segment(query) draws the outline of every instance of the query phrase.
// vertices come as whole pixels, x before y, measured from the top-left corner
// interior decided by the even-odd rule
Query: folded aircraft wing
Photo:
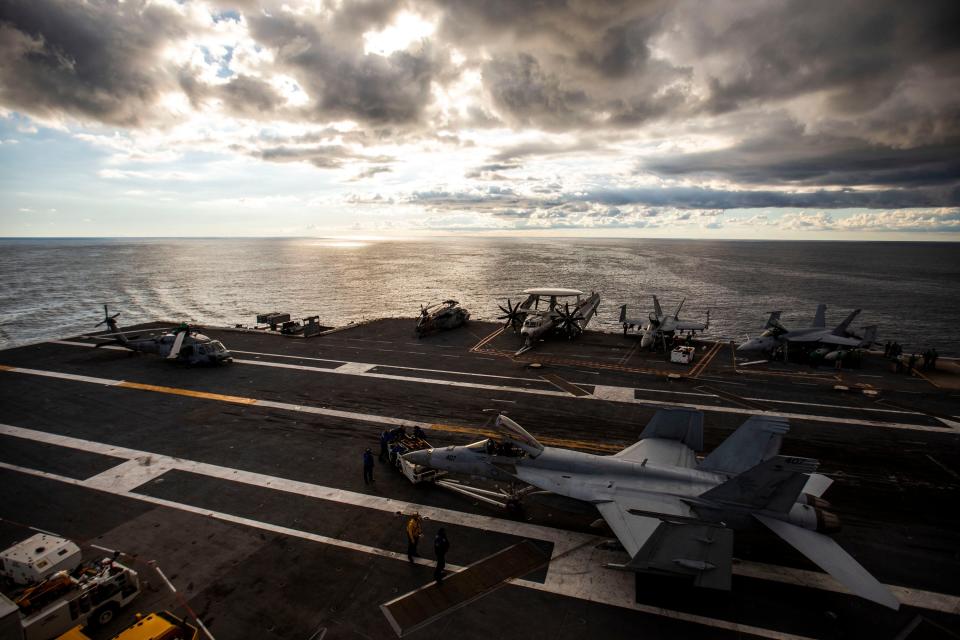
[[[854,594],[892,609],[897,610],[900,604],[888,587],[881,583],[831,538],[817,532],[802,528],[787,522],[758,514],[753,514],[759,521],[819,566]]]

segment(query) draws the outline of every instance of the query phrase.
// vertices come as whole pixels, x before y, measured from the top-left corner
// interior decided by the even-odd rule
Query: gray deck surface
[[[121,618],[163,607],[196,612],[217,638],[307,638],[326,628],[325,638],[385,638],[395,635],[378,606],[431,581],[432,562],[407,563],[403,513],[425,513],[424,542],[442,525],[451,539],[448,568],[463,567],[528,538],[552,547],[552,564],[410,634],[411,638],[740,638],[893,638],[920,614],[937,628],[960,629],[960,431],[943,422],[960,416],[960,394],[917,378],[894,375],[875,357],[860,371],[815,370],[781,363],[738,368],[729,345],[700,344],[697,368],[674,366],[636,348],[637,337],[588,332],[579,341],[546,342],[518,360],[508,357],[520,339],[484,322],[417,341],[411,320],[384,320],[305,340],[266,334],[209,329],[204,332],[223,340],[238,361],[225,368],[192,368],[119,350],[46,343],[0,351],[0,547],[30,536],[33,527],[55,532],[85,544],[123,550],[151,585]],[[487,433],[497,412],[503,410],[545,443],[610,454],[633,443],[657,408],[676,403],[704,408],[708,452],[758,409],[792,415],[783,453],[820,459],[821,470],[836,481],[826,496],[845,523],[836,540],[884,583],[910,589],[910,602],[895,613],[820,584],[816,567],[766,531],[736,533],[733,589],[729,594],[691,588],[683,581],[604,570],[604,562],[625,562],[626,554],[605,544],[611,534],[591,527],[598,514],[531,500],[516,518],[435,486],[413,486],[388,465],[378,464],[372,486],[362,481],[361,454],[390,423],[421,424],[434,445],[471,442]],[[149,562],[153,561],[179,590],[174,597]]]

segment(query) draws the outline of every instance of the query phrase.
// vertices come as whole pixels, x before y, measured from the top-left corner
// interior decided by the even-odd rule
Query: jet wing
[[[746,421],[730,436],[707,456],[699,465],[700,470],[721,473],[727,475],[737,475],[776,455],[779,451],[783,435],[789,431],[789,422],[783,418],[760,416],[752,416]]]
[[[672,328],[676,331],[701,331],[705,330],[705,323],[689,321],[675,321]]]
[[[759,521],[819,566],[854,594],[897,611],[900,604],[888,587],[881,583],[831,538],[817,532],[802,528],[792,524],[758,514],[753,514]]]
[[[651,438],[642,440],[619,452],[614,456],[638,463],[651,462],[662,465],[678,466],[686,468],[695,468],[697,464],[695,452],[680,441],[657,438]]]
[[[682,515],[670,522],[671,515],[663,514],[664,521],[655,512],[665,506],[654,501],[632,500],[635,505],[646,509],[626,508],[624,501],[617,500],[596,505],[598,509],[631,558],[630,562],[615,568],[692,576],[698,586],[722,589],[730,589],[733,540],[733,533],[728,529],[696,522],[685,522]],[[682,503],[676,509],[686,508]]]
[[[703,448],[703,412],[686,409],[661,409],[656,412],[641,433],[639,442],[619,452],[614,456],[627,460],[640,463],[647,461],[659,464],[692,468],[696,467],[695,452]]]

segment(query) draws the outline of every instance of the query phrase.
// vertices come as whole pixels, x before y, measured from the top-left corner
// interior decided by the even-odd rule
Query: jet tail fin
[[[841,336],[845,335],[849,326],[853,321],[857,317],[861,311],[861,309],[856,309],[849,314],[832,332],[833,335]]]
[[[679,313],[682,307],[685,302],[685,298],[681,300],[681,301],[678,305],[673,315],[674,320],[678,320],[679,318]]]
[[[881,583],[831,538],[819,533],[779,520],[758,514],[753,514],[757,519],[786,542],[802,553],[856,595],[894,610],[898,610],[900,604],[888,587]]]
[[[825,312],[827,308],[825,304],[819,304],[816,310],[814,319],[813,323],[813,327],[824,328],[826,325]]]
[[[868,347],[877,342],[878,330],[878,325],[872,325],[864,328],[864,335],[861,344],[864,347]]]
[[[655,313],[658,318],[662,318],[663,314],[659,301],[656,295],[653,296],[654,309]]]
[[[779,321],[782,311],[779,310],[775,311],[770,311],[768,319],[763,328],[763,329],[767,329],[773,327],[779,327]]]
[[[808,475],[816,470],[818,463],[815,459],[779,456],[775,456],[732,478],[726,482],[702,494],[700,498],[714,501],[741,505],[757,510],[765,510],[778,513],[788,513],[805,487],[808,480]]]
[[[620,306],[620,312],[619,321],[622,325],[626,323],[626,315],[627,305],[625,304]]]

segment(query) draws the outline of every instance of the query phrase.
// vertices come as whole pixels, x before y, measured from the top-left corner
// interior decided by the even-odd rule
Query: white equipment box
[[[61,570],[71,570],[81,563],[81,552],[77,545],[67,539],[45,534],[39,533],[0,552],[0,576],[6,576],[17,584],[30,584],[39,582]]]
[[[693,346],[679,346],[671,351],[670,361],[673,363],[690,364],[694,361],[695,350]]]

